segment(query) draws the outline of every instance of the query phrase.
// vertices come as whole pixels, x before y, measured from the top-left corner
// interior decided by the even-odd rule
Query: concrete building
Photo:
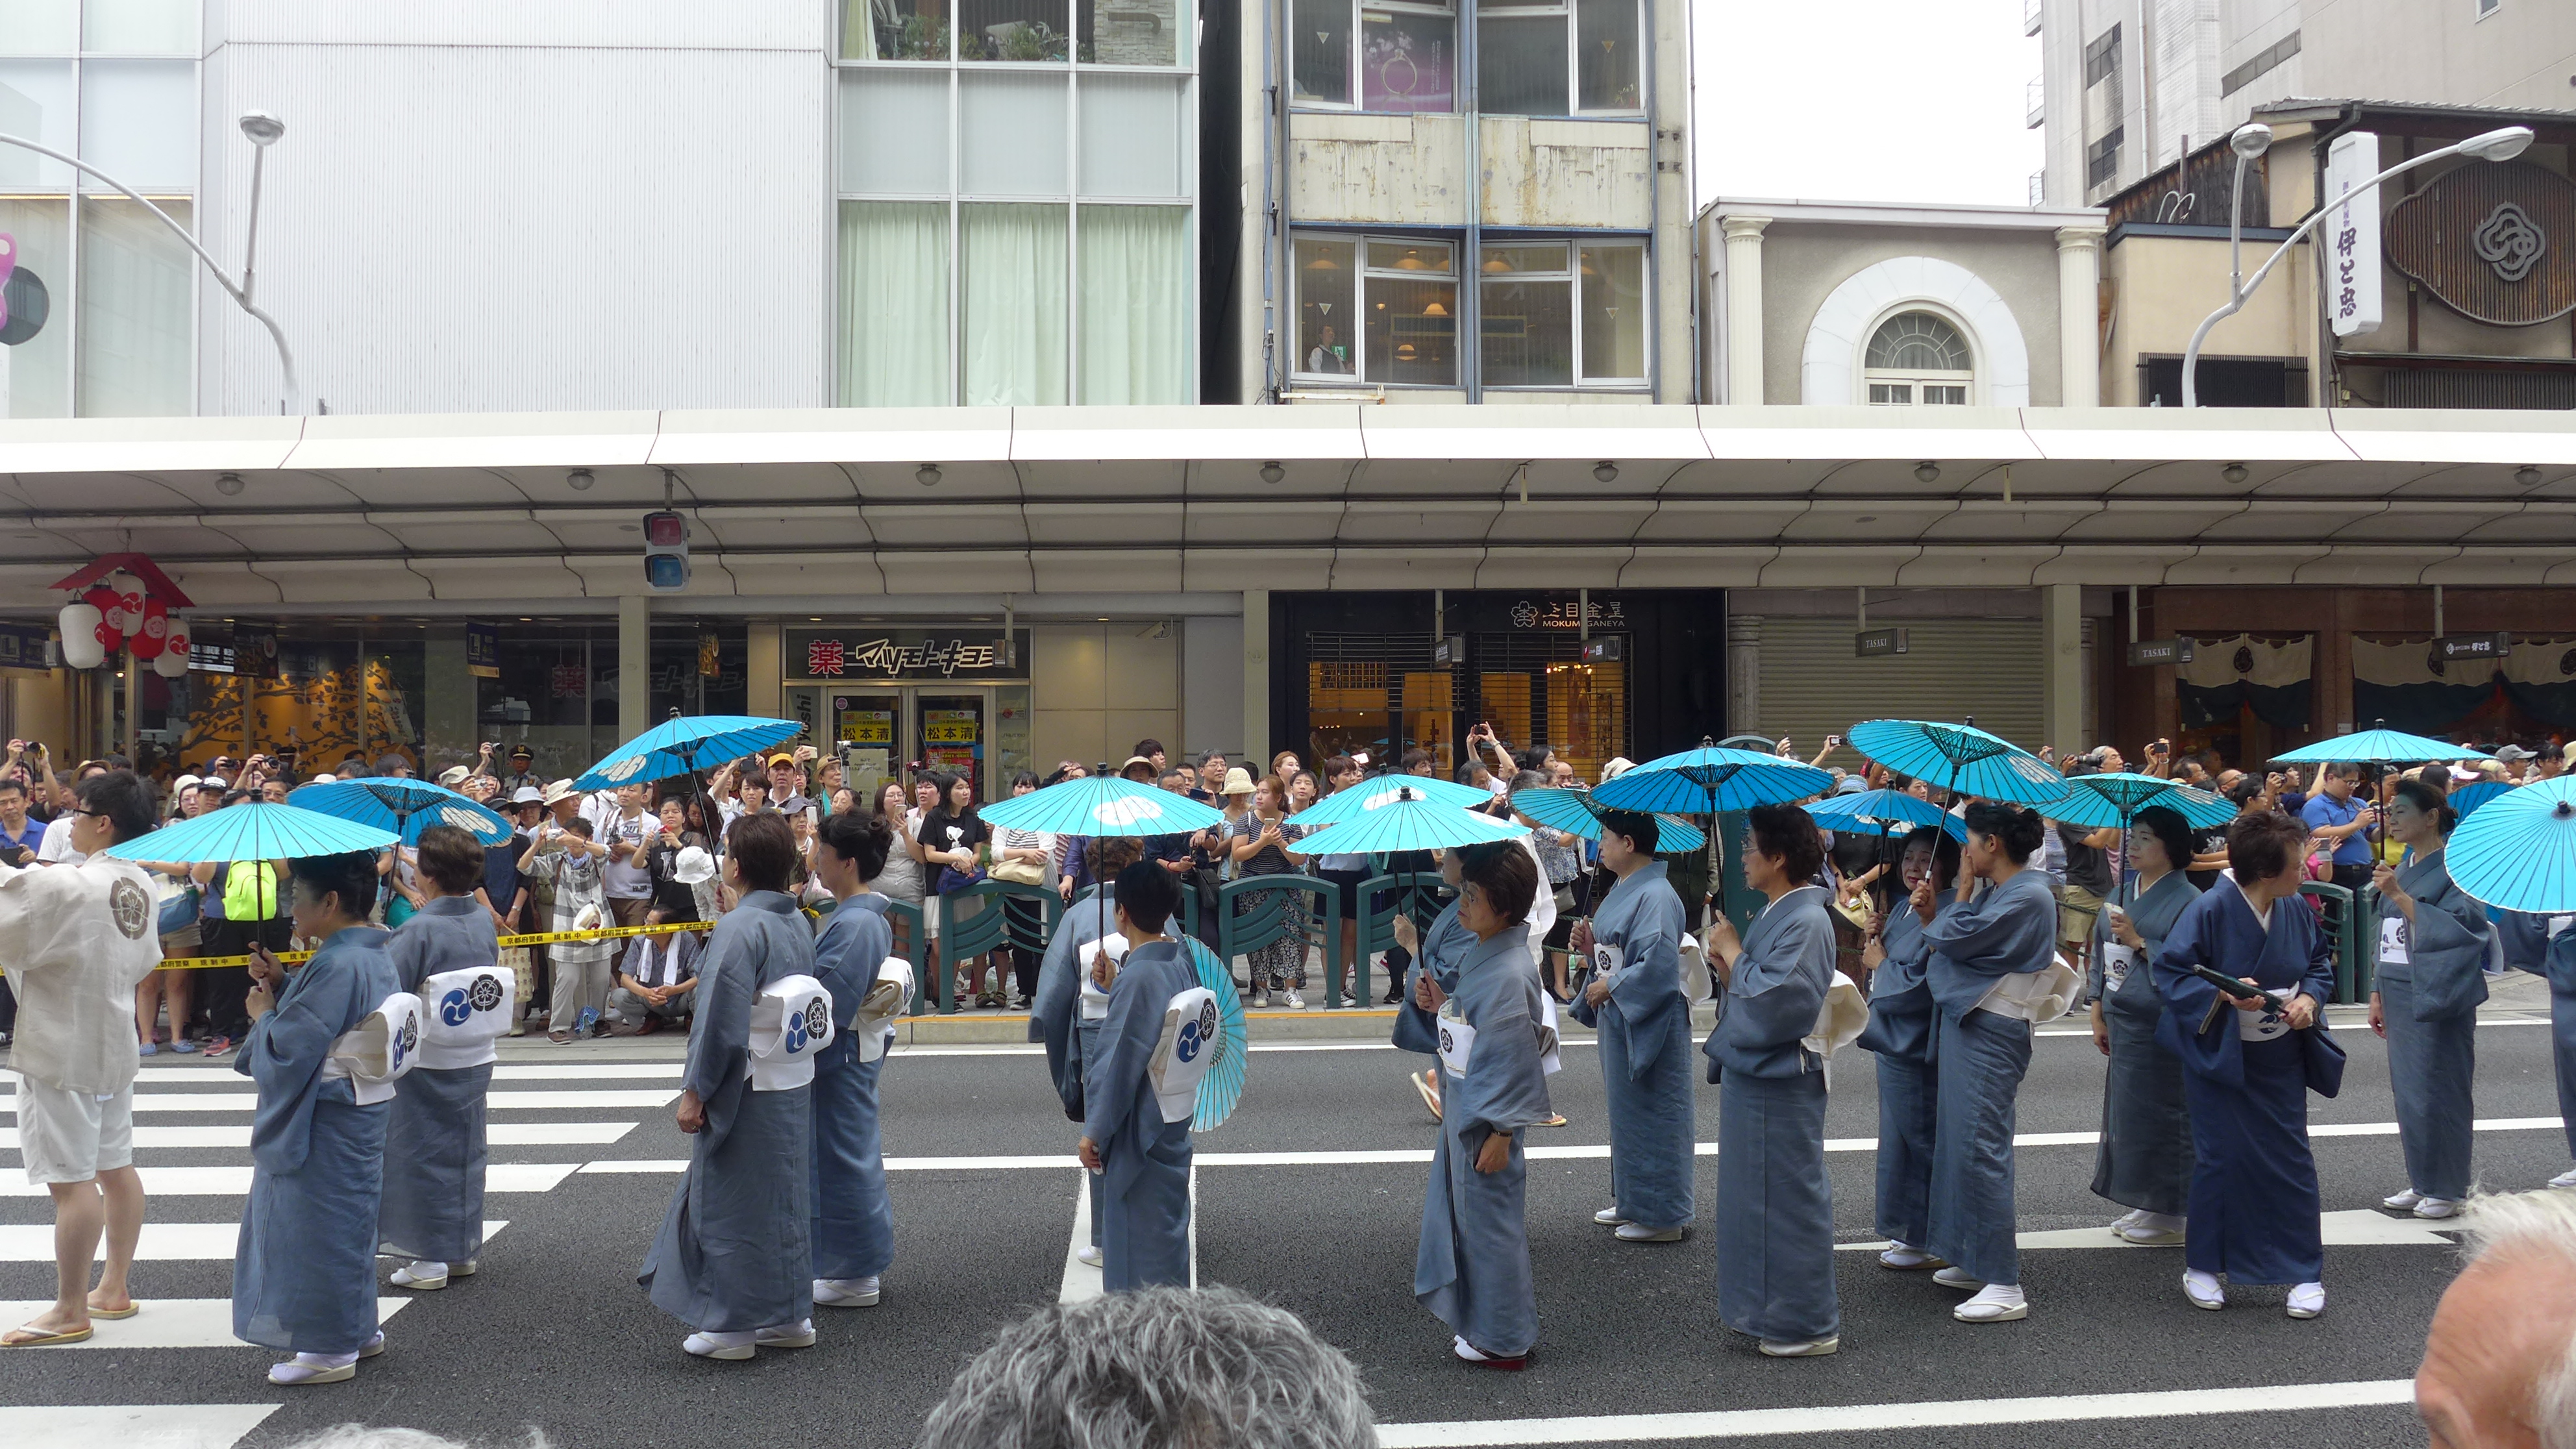
[[[1260,402],[1360,396],[1394,402],[1479,401],[1498,395],[1566,401],[1680,402],[1693,396],[1688,122],[1690,17],[1686,0],[1242,0],[1208,9],[1205,197],[1238,199],[1237,246],[1209,249],[1210,401]]]
[[[2046,131],[2044,182],[2033,204],[2094,205],[2243,123],[2255,109],[2295,97],[2364,97],[2393,102],[2526,109],[2564,109],[2576,88],[2576,8],[2556,0],[2027,0],[2028,23],[2043,39],[2043,70],[2033,82],[2031,124]]]

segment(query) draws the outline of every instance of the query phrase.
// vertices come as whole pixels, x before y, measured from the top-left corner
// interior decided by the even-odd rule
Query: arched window
[[[1905,311],[1885,321],[1871,338],[1865,357],[1865,380],[1871,405],[1966,405],[1974,378],[1972,354],[1967,340],[1954,324],[1929,311]]]

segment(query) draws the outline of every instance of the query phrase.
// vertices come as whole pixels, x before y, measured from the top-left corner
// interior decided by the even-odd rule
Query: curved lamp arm
[[[222,288],[245,312],[265,326],[279,355],[285,398],[285,409],[291,416],[301,412],[301,396],[290,348],[277,322],[253,302],[244,286],[236,282],[202,246],[193,234],[157,205],[122,182],[84,161],[23,137],[0,132],[0,143],[42,154],[108,184],[143,207],[179,237],[207,267]]]
[[[2231,294],[2227,302],[2203,319],[2193,334],[2182,364],[2182,406],[2197,407],[2196,371],[2202,345],[2215,324],[2236,313],[2279,261],[2333,210],[2375,190],[2383,183],[2404,172],[2450,156],[2468,154],[2490,161],[2504,161],[2520,153],[2534,137],[2529,127],[2505,127],[2411,158],[2383,171],[2342,196],[2325,200],[2268,256],[2249,281],[2239,282],[2236,276],[2244,173],[2250,157],[2239,151],[2230,221]]]

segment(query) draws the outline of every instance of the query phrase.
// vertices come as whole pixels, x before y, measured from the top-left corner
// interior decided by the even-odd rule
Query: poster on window
[[[893,711],[889,709],[876,710],[843,708],[838,711],[838,729],[840,742],[850,745],[884,748],[891,746],[893,739]]]
[[[496,624],[468,622],[465,626],[465,650],[467,674],[471,677],[496,679],[500,678],[498,629]]]

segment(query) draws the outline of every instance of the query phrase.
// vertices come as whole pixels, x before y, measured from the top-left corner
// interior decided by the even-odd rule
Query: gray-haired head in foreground
[[[344,1423],[294,1441],[283,1449],[487,1449],[548,1449],[545,1436],[531,1427],[523,1438],[495,1441],[459,1441],[426,1431],[394,1427],[373,1427],[356,1423]]]
[[[1295,1315],[1228,1289],[1153,1288],[1046,1307],[1004,1331],[959,1373],[917,1440],[918,1449],[1374,1449],[1377,1437],[1356,1368],[1340,1351],[1318,1339]]]
[[[2506,1263],[2556,1260],[2559,1264],[2576,1268],[2576,1192],[2543,1190],[2517,1193],[2473,1196],[2459,1220],[2465,1252],[2472,1264],[2496,1259]],[[2533,1385],[2529,1422],[2536,1428],[2542,1449],[2576,1449],[2576,1333],[2571,1333]]]

